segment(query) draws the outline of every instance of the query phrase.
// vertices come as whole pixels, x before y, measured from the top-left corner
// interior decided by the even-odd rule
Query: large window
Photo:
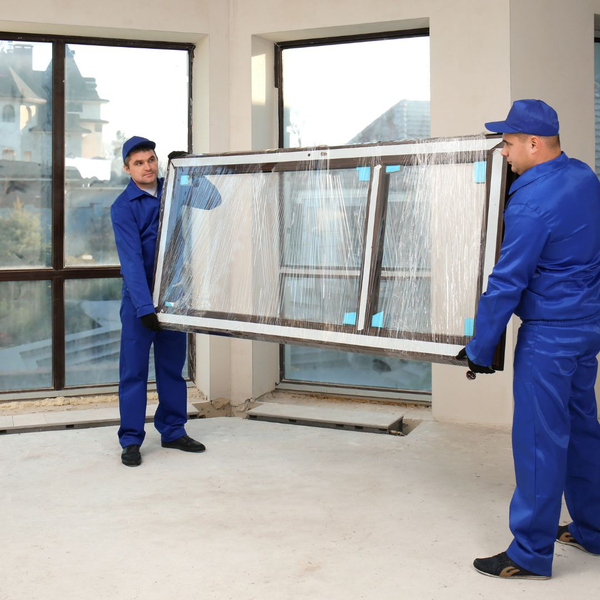
[[[455,355],[472,337],[476,309],[485,281],[495,263],[506,171],[497,136],[372,145],[186,157],[173,160],[169,168],[160,230],[154,301],[162,321],[172,327],[275,341],[286,341],[379,353],[383,358],[422,359],[455,364]]]
[[[429,36],[426,30],[358,37],[284,43],[278,46],[280,110],[280,147],[287,148],[300,146],[354,144],[426,138],[430,136]],[[431,363],[396,358],[286,344],[281,353],[281,380],[424,392],[431,391]],[[392,240],[402,246],[411,242],[406,236],[397,231]],[[391,199],[392,219],[404,205],[401,201]],[[388,260],[393,249],[389,238],[384,260]],[[405,223],[405,235],[410,233],[410,223]],[[413,285],[426,286],[426,280],[420,280]]]
[[[0,393],[33,390],[61,390],[71,387],[103,385],[117,383],[120,336],[119,310],[121,282],[110,217],[110,207],[129,180],[122,168],[121,146],[124,140],[136,134],[156,140],[158,157],[164,171],[168,152],[189,147],[191,45],[75,38],[4,35],[0,40],[0,227]]]

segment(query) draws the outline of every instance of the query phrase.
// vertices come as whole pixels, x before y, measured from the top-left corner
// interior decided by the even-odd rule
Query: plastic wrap
[[[165,327],[286,343],[317,345],[442,362],[450,361],[472,336],[477,302],[496,258],[507,170],[497,147],[499,140],[483,136],[333,148],[298,149],[237,154],[190,156],[173,160],[169,166],[162,207],[154,295],[160,321]]]

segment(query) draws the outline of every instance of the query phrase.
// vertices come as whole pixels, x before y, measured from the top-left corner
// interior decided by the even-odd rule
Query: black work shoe
[[[528,579],[545,580],[550,579],[550,576],[545,576],[536,574],[525,569],[516,564],[505,552],[486,558],[476,558],[473,564],[477,571],[487,576],[498,578],[523,579]]]
[[[572,546],[594,556],[600,556],[600,555],[591,552],[573,538],[568,529],[568,525],[563,525],[558,527],[558,529],[556,541],[562,544]]]
[[[197,441],[186,435],[184,435],[179,438],[170,442],[162,442],[162,447],[167,448],[171,448],[180,450],[188,452],[204,452],[206,448],[203,444]]]
[[[123,450],[121,456],[122,463],[127,466],[133,467],[141,465],[142,459],[140,449],[140,445],[127,445]]]

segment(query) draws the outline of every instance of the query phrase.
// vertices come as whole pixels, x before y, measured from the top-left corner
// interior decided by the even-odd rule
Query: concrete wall
[[[4,7],[0,29],[7,32],[35,32],[192,42],[197,44],[194,77],[194,149],[200,151],[264,149],[276,146],[276,98],[273,83],[273,41],[428,27],[431,33],[431,123],[433,136],[481,133],[484,121],[504,118],[513,99],[524,97],[544,98],[559,110],[564,148],[570,154],[592,163],[594,156],[593,71],[593,41],[594,13],[600,13],[600,0],[423,0],[418,3],[407,0],[381,0],[369,3],[358,0],[229,0],[173,0],[169,3],[148,0],[143,8],[113,0],[97,3],[68,0],[30,0],[22,5],[14,3]],[[200,386],[212,399],[223,396],[238,404],[272,389],[278,375],[278,352],[275,344],[198,336],[198,374]],[[433,365],[433,412],[437,419],[506,425],[512,414],[511,363],[517,324],[510,322],[507,341],[507,368],[504,373],[467,382],[463,369]]]

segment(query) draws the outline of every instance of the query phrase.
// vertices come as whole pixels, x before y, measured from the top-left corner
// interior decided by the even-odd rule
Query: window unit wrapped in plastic
[[[499,151],[499,139],[481,136],[369,145],[190,156],[174,159],[169,166],[163,200],[154,291],[160,322],[169,328],[286,343],[305,344],[449,363],[472,336],[477,302],[497,257],[506,184],[506,165]],[[496,367],[501,367],[503,348],[499,348]]]

